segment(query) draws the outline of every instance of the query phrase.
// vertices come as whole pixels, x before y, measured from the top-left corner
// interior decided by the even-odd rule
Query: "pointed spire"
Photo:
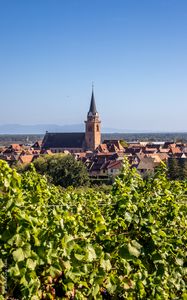
[[[96,115],[97,113],[96,105],[95,101],[94,92],[94,86],[92,83],[92,92],[91,99],[90,108],[88,114],[90,115],[93,114],[91,115]]]

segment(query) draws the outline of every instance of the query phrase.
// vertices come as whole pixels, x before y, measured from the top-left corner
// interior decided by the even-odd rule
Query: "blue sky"
[[[23,124],[70,124],[83,123],[89,107],[92,81],[94,82],[97,107],[101,117],[103,126],[122,129],[157,131],[187,131],[187,0],[181,0],[34,0],[30,1],[20,0],[0,0],[0,124],[18,123]]]

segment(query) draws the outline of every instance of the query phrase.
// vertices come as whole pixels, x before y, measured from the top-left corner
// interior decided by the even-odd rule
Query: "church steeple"
[[[94,151],[99,145],[101,142],[101,135],[100,126],[101,122],[99,119],[99,115],[96,108],[93,85],[92,86],[92,92],[90,106],[89,111],[87,115],[87,121],[85,121],[86,127],[85,137],[86,141],[86,145],[87,149]]]
[[[94,115],[92,116],[99,114],[97,112],[95,100],[94,93],[94,88],[92,84],[92,93],[91,97],[90,108],[88,114],[89,115]]]

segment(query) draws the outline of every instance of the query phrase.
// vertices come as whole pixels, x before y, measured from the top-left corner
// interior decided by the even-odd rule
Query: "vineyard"
[[[142,179],[135,169],[130,169],[128,163],[124,163],[123,173],[116,179],[111,192],[105,193],[91,189],[87,191],[65,191],[47,182],[46,178],[40,175],[33,169],[20,175],[4,162],[0,160],[0,299],[21,299],[25,300],[52,299],[146,299],[166,300],[173,299],[187,299],[186,285],[187,281],[187,182],[171,181],[167,180],[165,166],[161,166],[152,178]]]

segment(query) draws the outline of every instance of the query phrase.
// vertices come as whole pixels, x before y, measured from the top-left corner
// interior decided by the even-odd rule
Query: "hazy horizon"
[[[37,134],[42,135],[40,134],[45,134],[46,131],[53,132],[82,132],[86,129],[85,128],[84,124],[79,123],[81,124],[58,125],[60,124],[35,124],[31,125],[27,124],[28,125],[18,124],[7,124],[1,125],[0,123],[0,135],[7,135],[11,134],[15,135],[24,134]],[[142,134],[148,134],[146,133],[155,134],[162,134],[169,133],[173,134],[177,133],[180,134],[187,133],[187,131],[155,131],[132,129],[128,128],[124,129],[115,128],[111,128],[103,127],[105,128],[101,128],[102,135],[103,134],[112,134],[110,133],[117,134]]]

